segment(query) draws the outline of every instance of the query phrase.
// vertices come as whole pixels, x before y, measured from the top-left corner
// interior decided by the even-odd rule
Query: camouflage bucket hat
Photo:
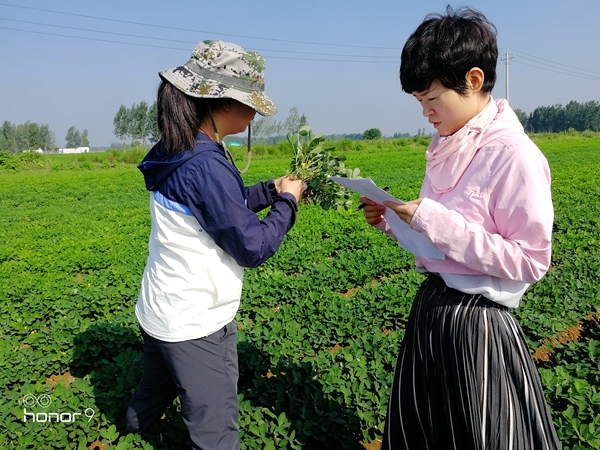
[[[206,40],[198,44],[194,50],[188,62],[182,66],[160,72],[160,76],[188,95],[201,98],[231,98],[249,106],[263,116],[269,116],[275,114],[277,110],[273,102],[264,92],[264,73],[266,64],[264,58],[256,52],[249,51],[235,44],[218,40],[214,41]]]

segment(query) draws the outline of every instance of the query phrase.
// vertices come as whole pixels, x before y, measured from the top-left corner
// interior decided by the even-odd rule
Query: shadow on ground
[[[273,367],[270,357],[249,342],[239,342],[238,349],[240,374],[238,391],[243,397],[240,407],[241,438],[242,448],[262,449],[261,441],[244,427],[249,423],[255,423],[253,416],[259,411],[269,410],[278,417],[284,412],[289,424],[284,431],[289,435],[294,430],[296,444],[305,449],[361,449],[356,440],[360,433],[360,421],[353,412],[343,407],[341,403],[325,396],[311,364],[281,360]],[[125,426],[125,411],[130,397],[140,381],[142,366],[142,341],[139,330],[114,323],[96,323],[76,337],[71,374],[79,379],[89,374],[97,408],[104,417],[107,426],[116,425],[118,431],[123,437]],[[179,405],[177,400],[165,412],[164,417],[143,435],[144,440],[156,450],[189,448],[186,428],[181,417]],[[265,416],[273,424],[267,434],[276,434],[277,420]]]

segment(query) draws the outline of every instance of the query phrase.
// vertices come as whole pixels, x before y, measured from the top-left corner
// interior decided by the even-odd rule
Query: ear
[[[475,93],[479,92],[482,88],[484,80],[484,73],[479,67],[474,67],[468,71],[466,75],[466,81],[468,88]]]

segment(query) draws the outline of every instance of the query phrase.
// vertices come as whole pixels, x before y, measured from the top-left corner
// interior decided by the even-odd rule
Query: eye
[[[429,98],[426,100],[431,101],[432,101],[436,99],[438,97],[431,97],[433,98]]]

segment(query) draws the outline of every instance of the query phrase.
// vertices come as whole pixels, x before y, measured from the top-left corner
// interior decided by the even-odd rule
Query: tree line
[[[113,133],[124,145],[128,139],[131,145],[138,143],[146,144],[148,142],[154,145],[160,138],[160,132],[158,126],[157,101],[150,105],[143,101],[130,107],[121,104],[113,120]],[[287,118],[280,122],[271,117],[256,117],[252,123],[252,136],[261,142],[269,143],[270,138],[281,135],[284,139],[287,132],[297,132],[300,127],[307,124],[306,116],[299,113],[298,108],[292,107]],[[231,142],[245,143],[245,138],[231,137],[227,140]]]
[[[559,105],[537,107],[530,115],[516,108],[515,111],[526,131],[532,133],[541,133],[545,132],[556,133],[571,130],[600,132],[600,101],[591,101],[580,103],[572,101],[565,106]],[[129,138],[132,143],[156,143],[160,138],[157,120],[157,107],[156,102],[150,105],[143,101],[138,104],[133,104],[129,109],[122,104],[113,119],[114,135],[124,143]],[[29,121],[23,124],[14,124],[5,120],[0,128],[0,150],[12,153],[41,149],[47,152],[56,148],[55,135],[46,123],[39,124]],[[308,122],[305,114],[300,114],[297,107],[292,107],[285,120],[279,121],[272,117],[258,117],[252,123],[252,132],[257,141],[269,144],[276,143],[285,138],[285,134],[289,132],[293,133]],[[74,127],[70,127],[65,138],[66,146],[70,148],[84,146],[89,146],[88,130],[81,132]],[[341,137],[357,140],[376,137],[378,129],[370,129],[363,133],[327,136],[331,141]],[[244,143],[245,138],[232,136],[229,140]],[[391,137],[403,137],[407,134],[396,133]]]
[[[88,137],[88,131],[86,128],[82,133],[73,126],[68,129],[65,139],[66,143],[66,148],[89,147],[90,145]]]
[[[4,121],[0,130],[0,151],[3,151],[15,154],[24,151],[41,149],[45,151],[56,148],[54,134],[47,124],[39,124],[29,121],[24,124],[13,124],[9,121]]]
[[[535,133],[550,132],[560,132],[572,129],[578,131],[600,131],[600,101],[589,101],[582,104],[572,100],[564,107],[560,105],[537,107],[530,115],[518,109],[514,110],[527,132]],[[144,144],[157,142],[160,138],[157,121],[157,107],[156,102],[149,106],[145,101],[128,108],[122,104],[113,120],[115,136],[121,140],[124,146],[127,138],[131,139],[132,143],[139,142]],[[257,142],[268,144],[274,144],[284,140],[287,133],[295,133],[302,126],[308,124],[306,115],[300,113],[297,107],[292,107],[284,120],[277,120],[272,116],[266,117],[258,116],[252,122],[252,134]],[[354,140],[367,139],[378,139],[382,137],[380,130],[376,128],[371,128],[362,133],[326,136],[328,139],[335,136]],[[231,136],[227,141],[245,144],[245,137]],[[396,133],[391,137],[407,137],[406,133]],[[425,129],[419,129],[418,135],[425,135]]]
[[[252,135],[267,142],[269,138],[277,136],[284,136],[288,133],[297,133],[300,128],[301,127],[308,124],[307,118],[305,114],[300,114],[298,108],[294,106],[290,108],[289,113],[286,119],[282,121],[278,121],[272,116],[255,118],[252,122]]]
[[[157,104],[156,101],[151,105],[144,101],[138,104],[134,104],[128,108],[124,105],[121,105],[113,120],[113,134],[125,145],[125,141],[129,138],[132,144],[137,143],[141,143],[145,145],[147,142],[156,143],[160,138],[160,134],[158,126]]]
[[[527,132],[536,133],[545,133],[543,132],[557,133],[570,130],[600,132],[600,102],[596,101],[590,101],[582,103],[571,101],[564,107],[559,104],[551,106],[547,106],[537,107],[533,112],[528,115],[523,111],[516,109],[515,111],[521,123]]]
[[[20,152],[41,150],[47,152],[57,148],[54,133],[47,124],[40,124],[28,121],[23,124],[13,124],[9,121],[4,121],[0,129],[0,151],[16,154]],[[81,132],[73,126],[68,129],[65,139],[67,148],[84,147],[89,147],[88,130]]]

